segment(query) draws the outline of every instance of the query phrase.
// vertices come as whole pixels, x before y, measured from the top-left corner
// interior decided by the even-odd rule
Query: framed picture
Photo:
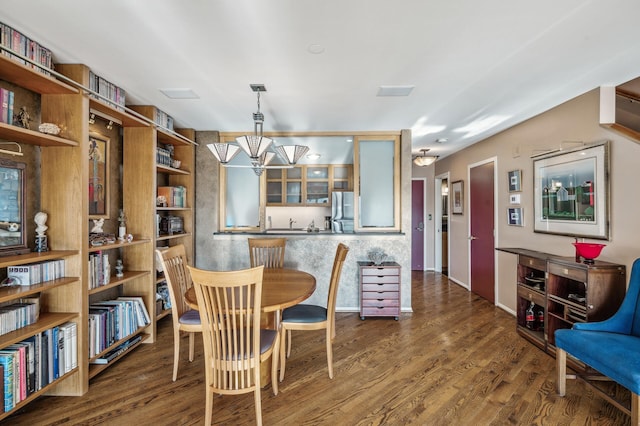
[[[463,214],[463,202],[464,198],[463,189],[463,181],[458,181],[452,182],[451,189],[452,214]]]
[[[508,224],[514,226],[523,226],[523,209],[519,207],[515,208],[508,208]]]
[[[89,136],[89,180],[88,184],[89,196],[89,218],[94,219],[102,218],[109,219],[108,191],[109,173],[108,161],[109,145],[110,140],[104,136],[96,133],[91,132]]]
[[[609,165],[609,141],[586,146],[582,148],[566,152],[553,153],[534,158],[534,232],[601,239],[609,239],[609,229],[608,195],[609,189],[608,173]]]
[[[521,190],[522,172],[523,171],[519,170],[508,171],[508,184],[509,192],[520,192]]]
[[[25,199],[25,174],[26,164],[4,159],[0,159],[0,256],[23,254],[29,252],[26,242],[25,211],[26,206]]]

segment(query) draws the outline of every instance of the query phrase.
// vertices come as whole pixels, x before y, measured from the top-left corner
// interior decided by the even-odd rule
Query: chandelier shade
[[[260,156],[268,149],[271,144],[272,144],[273,140],[267,137],[260,135],[245,135],[236,138],[236,141],[246,154],[251,158],[252,162],[259,161]]]
[[[295,165],[298,161],[305,153],[309,151],[309,147],[301,145],[283,145],[275,147],[275,148],[279,155],[290,165]]]
[[[227,164],[229,162],[236,156],[240,149],[239,146],[226,143],[212,143],[206,145],[214,155],[219,162],[223,164]]]
[[[415,157],[413,161],[415,165],[422,167],[430,165],[435,162],[438,158],[438,156],[434,156],[426,155],[426,152],[430,151],[429,150],[429,149],[421,149],[422,154]]]

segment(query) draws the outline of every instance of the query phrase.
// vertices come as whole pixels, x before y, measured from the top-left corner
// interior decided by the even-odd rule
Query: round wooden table
[[[265,268],[263,276],[261,308],[262,312],[274,312],[278,313],[288,307],[293,306],[305,300],[311,296],[315,290],[316,286],[316,281],[314,276],[306,272],[298,270],[285,268]],[[197,301],[194,288],[192,286],[185,294],[185,298],[188,304],[194,309],[198,309]],[[278,322],[278,318],[276,318],[276,325]]]

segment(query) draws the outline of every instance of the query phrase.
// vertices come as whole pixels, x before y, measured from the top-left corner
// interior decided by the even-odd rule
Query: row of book
[[[16,30],[6,24],[0,23],[0,46],[4,47],[1,53],[16,60],[49,76],[50,72],[46,69],[53,70],[53,63],[52,52],[38,43]],[[42,68],[28,63],[24,60],[15,55],[10,54],[10,50],[31,60],[44,67]]]
[[[77,337],[77,324],[73,322],[68,322],[44,331],[20,342],[6,346],[0,350],[0,368],[4,384],[0,388],[2,392],[2,411],[7,412],[11,410],[20,402],[60,377],[76,368],[78,364]]]
[[[155,120],[154,118],[155,123],[159,125],[160,126],[173,131],[174,129],[174,122],[173,118],[166,113],[157,108],[156,107]]]
[[[108,254],[101,251],[89,253],[88,286],[89,290],[109,284],[111,273],[111,269]]]
[[[34,297],[28,297],[19,299],[18,301],[0,306],[0,335],[3,335],[37,322],[39,318],[40,306],[40,298],[36,296]]]
[[[157,189],[157,197],[164,197],[166,203],[166,207],[176,207],[183,208],[187,207],[186,204],[186,193],[187,189],[183,186],[159,186]]]
[[[126,94],[125,90],[90,71],[89,74],[89,89],[107,99],[113,103],[115,108],[122,111],[124,110],[126,99]],[[92,94],[91,96],[97,99],[105,100]]]
[[[156,147],[156,163],[160,165],[169,166],[167,167],[172,167],[173,163],[173,153],[171,150],[160,147]]]
[[[108,352],[101,356],[90,361],[93,364],[108,364],[129,350],[143,339],[141,335],[137,335],[127,340]]]
[[[36,284],[65,277],[65,262],[63,258],[50,261],[42,262],[18,266],[9,266],[7,269],[7,273],[8,277],[13,278],[17,284],[25,286]]]
[[[9,124],[13,124],[14,112],[14,92],[4,88],[0,88],[0,122]]]
[[[140,327],[144,327],[150,324],[150,317],[142,298],[135,296],[133,297],[120,297],[114,300],[110,300],[94,303],[89,306],[89,358],[93,358],[117,342],[136,332]]]

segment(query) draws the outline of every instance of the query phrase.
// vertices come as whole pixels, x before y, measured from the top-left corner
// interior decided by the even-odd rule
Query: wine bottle
[[[530,305],[526,311],[525,318],[525,324],[526,328],[533,330],[534,330],[535,320],[534,303],[532,302],[531,301]]]

